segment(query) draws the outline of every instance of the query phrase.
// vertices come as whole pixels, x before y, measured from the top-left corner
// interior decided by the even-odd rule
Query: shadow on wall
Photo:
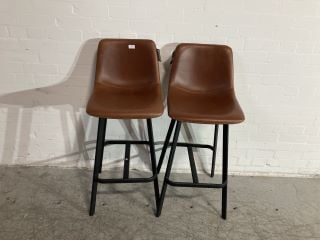
[[[86,142],[86,136],[96,136],[97,122],[97,118],[91,118],[86,114],[82,114],[85,107],[94,82],[95,64],[95,57],[91,57],[89,66],[82,63],[88,63],[88,57],[95,53],[100,39],[90,39],[83,44],[76,57],[70,71],[61,83],[51,86],[16,92],[0,96],[0,105],[7,110],[7,115],[2,160],[1,164],[14,164],[14,158],[26,159],[29,153],[30,141],[34,140],[37,136],[32,136],[31,132],[32,124],[32,108],[53,108],[59,112],[62,130],[65,138],[70,138],[71,129],[76,134],[73,140],[69,141],[64,141],[65,145],[66,153],[62,155],[50,157],[46,159],[29,162],[33,165],[52,165],[61,160],[68,158],[76,159],[77,166],[81,166],[90,167],[90,158],[87,150],[94,150],[94,145],[89,145],[95,143],[95,139]],[[161,57],[163,61],[159,64],[164,98],[164,105],[166,105],[167,93],[171,63],[171,56],[177,44],[173,43],[162,46],[161,50]],[[135,129],[131,120],[123,120],[119,122],[126,134],[126,138],[137,139],[146,139],[147,135],[145,129],[145,121],[138,119],[138,129]],[[136,146],[137,153],[130,158],[141,158],[145,166],[150,167],[149,155],[147,146]],[[194,137],[194,133],[190,127],[184,124],[183,138],[187,141],[192,142]],[[69,128],[67,120],[71,118],[74,129]],[[161,151],[161,142],[155,142],[160,145],[155,150]],[[122,158],[115,161],[115,164],[123,162]],[[43,119],[43,122],[48,121],[48,117]],[[84,160],[82,166],[80,162],[82,158]],[[165,132],[168,126],[164,126]],[[108,126],[106,137],[108,138]],[[23,162],[23,164],[28,164],[28,162]],[[41,141],[39,147],[41,150]]]
[[[32,164],[48,164],[53,161],[79,154],[80,153],[85,153],[84,149],[85,129],[79,116],[80,111],[85,105],[93,84],[94,74],[95,58],[92,59],[90,70],[92,72],[84,74],[82,67],[84,67],[83,63],[88,61],[88,52],[96,51],[99,39],[91,39],[84,43],[78,53],[72,66],[70,71],[61,83],[51,86],[39,88],[7,94],[0,97],[0,102],[2,106],[7,108],[7,122],[5,136],[5,141],[2,159],[3,162],[9,164],[14,163],[9,161],[13,161],[15,151],[18,157],[27,158],[31,139],[32,109],[41,107],[46,108],[53,108],[59,111],[62,129],[66,137],[70,131],[67,124],[67,119],[71,117],[72,121],[75,125],[76,137],[74,143],[67,143],[65,147],[68,153],[62,156],[56,156],[50,159],[41,160],[36,162],[32,162]],[[85,116],[84,122],[87,127],[89,121],[89,117]],[[19,137],[19,143],[15,146],[17,137]],[[50,119],[43,119],[43,124]],[[79,149],[79,152],[74,152],[74,149]],[[82,75],[86,75],[85,79]]]
[[[7,115],[3,149],[1,164],[14,164],[15,158],[21,158],[23,165],[27,164],[34,165],[55,165],[64,166],[64,164],[69,165],[69,159],[75,162],[76,166],[81,167],[90,168],[90,161],[93,157],[95,146],[95,138],[97,130],[97,118],[90,118],[83,110],[85,107],[94,82],[95,66],[95,55],[100,39],[91,39],[84,43],[78,53],[72,66],[70,71],[61,83],[51,86],[11,93],[0,96],[0,107],[7,110]],[[65,148],[65,153],[59,156],[45,157],[40,160],[27,162],[31,141],[35,141],[37,136],[33,136],[32,130],[33,118],[33,111],[35,108],[52,109],[57,110],[60,117],[60,122],[63,133]],[[164,106],[166,104],[167,94],[170,70],[171,66],[170,62],[172,53],[177,44],[167,44],[161,48],[161,57],[164,61],[159,64],[163,91]],[[135,127],[132,120],[120,120],[120,126],[124,129],[126,139],[147,139],[146,129],[146,124],[144,120],[138,120],[137,130]],[[142,169],[146,167],[151,169],[148,147],[138,144],[136,154],[132,154],[131,159],[137,158],[143,161]],[[182,134],[185,141],[193,142],[194,134],[191,127],[184,124]],[[85,178],[79,174],[78,178],[82,189],[88,189],[90,185],[90,178]],[[155,140],[156,146],[156,151],[160,151],[164,138],[162,135],[160,141]],[[83,200],[88,206],[89,202],[89,196],[86,191],[83,191]],[[45,115],[40,123],[46,125],[50,120],[50,116]],[[112,162],[117,166],[122,165],[123,157]],[[48,142],[43,143],[40,135],[39,140],[39,150]],[[73,125],[71,130],[67,119],[71,119]],[[161,132],[166,132],[168,126],[163,126]],[[51,144],[56,144],[61,139],[56,138]],[[41,131],[52,130],[44,127]],[[75,132],[75,136],[71,141],[65,140],[73,137]],[[87,153],[91,149],[92,157]],[[108,138],[108,128],[107,126],[106,138]],[[91,136],[91,140],[87,140],[87,136]],[[90,62],[89,66],[82,63],[88,64],[88,57]],[[200,167],[205,169],[202,162]],[[187,159],[182,159],[187,164]],[[115,191],[112,186],[111,191]],[[150,198],[146,194],[145,198]],[[163,166],[162,170],[166,170]]]

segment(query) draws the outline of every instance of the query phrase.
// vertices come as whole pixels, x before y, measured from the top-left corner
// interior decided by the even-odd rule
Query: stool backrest
[[[170,87],[177,87],[191,91],[200,92],[207,92],[218,91],[222,89],[233,89],[233,63],[232,50],[230,47],[222,45],[194,44],[183,43],[178,45],[174,52],[170,80]]]
[[[99,42],[97,56],[96,71],[95,84],[100,84],[118,87],[128,88],[141,87],[147,84],[160,83],[156,46],[152,40],[132,39],[104,39]]]

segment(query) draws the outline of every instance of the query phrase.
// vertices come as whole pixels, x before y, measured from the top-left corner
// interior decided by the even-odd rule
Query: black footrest
[[[171,181],[170,179],[166,179],[167,184],[168,184],[172,186],[183,187],[187,187],[204,188],[223,188],[227,185],[227,181],[224,181],[224,182],[220,184],[204,183],[199,183],[181,182]]]
[[[120,183],[135,183],[152,182],[156,177],[156,175],[153,176],[148,178],[129,178],[125,179],[121,178],[115,179],[105,179],[99,178],[98,177],[97,182],[105,184]]]
[[[104,143],[104,145],[108,145],[121,144],[137,144],[137,145],[141,144],[145,145],[143,144],[149,145],[150,143],[149,141],[139,140],[106,140]]]
[[[209,149],[214,150],[214,147],[210,145],[206,144],[202,144],[190,143],[178,142],[177,145],[177,147],[188,147],[201,148],[205,148]],[[172,143],[173,144],[171,141],[168,145],[170,147],[172,147]]]

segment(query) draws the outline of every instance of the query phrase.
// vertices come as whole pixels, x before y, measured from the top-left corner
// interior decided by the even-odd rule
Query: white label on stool
[[[135,49],[135,45],[128,45],[128,48],[131,49]]]

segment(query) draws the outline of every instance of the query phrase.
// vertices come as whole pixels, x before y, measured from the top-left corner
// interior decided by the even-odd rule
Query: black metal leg
[[[217,124],[215,125],[214,136],[213,150],[212,161],[211,172],[210,176],[213,177],[214,175],[215,167],[216,157],[217,143],[218,135],[219,125]]]
[[[172,166],[174,156],[176,148],[180,130],[181,126],[181,122],[177,121],[177,123],[173,139],[173,141],[171,149],[167,166],[161,193],[159,203],[157,213],[156,215],[158,218],[161,214],[161,212],[163,204],[166,191],[167,187],[167,182],[169,178]]]
[[[171,136],[176,120],[174,120],[172,119],[170,123],[169,127],[164,143],[159,160],[158,166],[157,169],[157,173],[159,173],[161,169],[161,168],[166,152]]]
[[[154,188],[156,204],[156,209],[158,209],[159,194],[159,190],[157,174],[156,163],[155,149],[154,144],[154,139],[153,134],[152,123],[151,119],[147,119],[147,124],[149,141],[149,145],[151,162],[153,175],[157,176],[154,179]]]
[[[102,171],[103,159],[104,158],[102,158],[99,165],[99,173],[103,172]],[[107,124],[107,119],[105,119],[106,121]],[[105,133],[105,130],[104,131]],[[105,142],[105,139],[104,140]]]
[[[228,151],[229,125],[225,124],[227,125],[223,125],[223,165],[222,182],[227,182],[228,176]],[[225,219],[227,218],[227,183],[222,189],[222,218]]]
[[[123,179],[127,179],[129,178],[129,174],[130,160],[130,153],[131,145],[127,143],[126,145],[125,143],[125,153],[124,164],[123,175]]]
[[[98,127],[97,140],[95,158],[92,187],[91,195],[91,199],[89,215],[93,216],[95,211],[96,199],[97,189],[99,170],[101,169],[103,156],[104,146],[105,137],[106,125],[107,122],[105,118],[99,118],[99,123]]]
[[[190,166],[192,175],[193,183],[199,183],[196,167],[195,163],[194,158],[192,147],[187,147],[188,151]]]

